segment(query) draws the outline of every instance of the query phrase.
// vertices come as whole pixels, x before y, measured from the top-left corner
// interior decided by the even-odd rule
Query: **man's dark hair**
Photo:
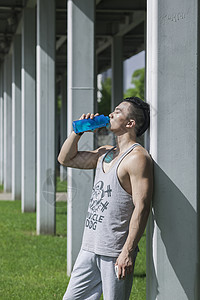
[[[122,101],[124,101],[128,102],[132,104],[130,107],[131,107],[128,117],[128,118],[133,119],[134,119],[136,124],[135,126],[136,136],[138,137],[140,136],[146,131],[150,124],[150,108],[149,104],[145,102],[141,99],[138,97],[128,97],[130,98],[126,98]]]

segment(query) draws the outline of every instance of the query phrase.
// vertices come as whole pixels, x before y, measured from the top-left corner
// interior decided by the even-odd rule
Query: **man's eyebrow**
[[[122,111],[120,108],[116,107],[115,110],[119,110]]]

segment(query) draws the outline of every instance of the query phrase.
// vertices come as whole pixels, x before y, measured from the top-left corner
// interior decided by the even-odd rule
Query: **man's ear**
[[[130,128],[135,127],[136,123],[134,119],[130,119],[127,124],[126,127]]]

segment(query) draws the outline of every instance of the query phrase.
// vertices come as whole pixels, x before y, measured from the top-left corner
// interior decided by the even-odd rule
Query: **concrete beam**
[[[82,113],[94,111],[94,104],[95,82],[96,75],[95,68],[94,41],[95,0],[68,0],[68,84],[68,118],[68,136],[72,130],[72,121],[78,119]],[[93,174],[92,170],[83,171],[75,169],[68,168],[68,211],[67,226],[68,230],[67,241],[67,273],[70,274],[81,245],[83,231],[85,222],[85,218],[92,188]],[[93,150],[93,136],[89,133],[83,136],[79,142],[79,149],[81,150],[85,149],[89,150]],[[81,45],[81,52],[78,46]]]
[[[4,179],[4,163],[3,165],[4,157],[4,100],[3,96],[4,94],[4,84],[3,79],[4,75],[3,70],[3,64],[1,64],[0,67],[0,183],[2,186]]]
[[[56,189],[55,180],[55,163],[56,159],[55,154],[55,0],[38,0],[37,3],[37,234],[55,234],[55,187]]]
[[[37,0],[27,0],[26,7],[28,8],[32,8],[36,7],[37,3]]]
[[[7,55],[5,58],[4,63],[4,192],[11,192],[12,186],[12,62],[11,55]]]
[[[36,111],[36,103],[35,86],[36,68],[35,66],[36,62],[35,58],[36,54],[36,46],[35,37],[36,33],[35,16],[35,8],[26,8],[23,10],[22,33],[22,69],[21,73],[22,95],[22,192],[22,212],[35,212],[36,203],[35,199],[36,195],[36,157],[35,159],[36,135],[35,117]]]
[[[57,40],[56,45],[56,50],[57,50],[64,44],[67,39],[67,36],[62,36]]]
[[[124,1],[118,0],[113,1],[111,0],[107,0],[105,1],[100,1],[100,3],[97,3],[99,7],[97,8],[99,9],[103,9],[112,11],[113,10],[141,10],[145,8],[146,6],[146,1],[144,0],[137,1],[123,0]]]
[[[134,12],[134,13],[131,19],[130,17],[127,24],[121,24],[118,27],[117,34],[116,32],[113,36],[113,38],[119,36],[119,37],[122,36],[126,35],[126,34],[135,28],[145,20],[145,12],[143,11]],[[109,38],[108,36],[108,41],[103,45],[102,45],[96,49],[96,53],[97,55],[104,51],[107,48],[112,45],[112,38]],[[102,35],[105,35],[106,32],[102,32]],[[101,35],[100,31],[99,33],[97,32],[98,35]],[[111,34],[111,32],[108,33]]]
[[[67,92],[67,78],[66,73],[64,73],[61,78],[61,102],[60,121],[60,137],[61,145],[63,144],[67,137]],[[60,166],[60,180],[63,181],[67,179],[67,168],[61,165]]]
[[[12,200],[21,199],[21,35],[15,35],[13,41],[12,67],[12,147]]]
[[[133,21],[128,21],[127,24],[121,24],[119,30],[119,32],[115,35],[118,36],[123,36],[125,35],[130,31],[135,28],[145,20],[145,12],[143,11],[136,11],[138,12],[134,12],[131,18],[132,20]]]
[[[122,37],[114,37],[112,41],[112,55],[111,59],[112,63],[112,93],[111,110],[113,111],[116,106],[123,100],[123,42]]]

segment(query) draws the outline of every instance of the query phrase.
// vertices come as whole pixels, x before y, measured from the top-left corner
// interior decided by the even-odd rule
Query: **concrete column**
[[[12,75],[12,62],[11,55],[9,54],[5,57],[4,66],[4,192],[11,192],[12,184]]]
[[[61,103],[60,122],[60,139],[61,145],[62,145],[67,137],[67,98],[66,94],[67,78],[66,74],[63,74],[61,80]],[[67,179],[67,168],[61,165],[60,166],[60,180],[62,181]]]
[[[60,89],[60,81],[56,78],[55,97],[55,164],[56,172],[60,169],[60,165],[57,159],[58,156],[60,151],[60,112],[58,106],[58,102],[59,96],[60,96],[58,92]]]
[[[21,35],[15,35],[13,41],[12,69],[12,200],[21,199]]]
[[[3,184],[4,174],[4,163],[3,165],[4,157],[4,103],[3,99],[4,93],[3,94],[4,89],[3,80],[3,62],[0,66],[0,182],[1,186]]]
[[[55,152],[55,0],[38,0],[37,3],[37,234],[55,234],[55,159],[56,161]]]
[[[35,8],[26,8],[23,10],[22,25],[22,79],[21,77],[22,83],[22,143],[22,187],[21,194],[22,200],[22,212],[35,212],[35,198],[36,190],[35,186],[36,176],[36,162],[35,153],[36,141],[35,116],[36,112],[35,79],[35,68],[36,58],[35,60],[36,53],[35,46],[36,48],[35,37]]]
[[[72,130],[72,121],[78,119],[82,113],[93,112],[94,108],[95,76],[95,69],[94,64],[95,60],[94,51],[94,18],[95,0],[68,0],[68,97],[68,118],[68,136]],[[68,174],[67,178],[68,188],[68,196],[67,239],[67,273],[70,274],[77,255],[80,249],[88,203],[91,195],[93,176],[93,170],[80,170],[68,168]],[[85,133],[81,138],[78,146],[80,150],[93,150],[93,133]]]
[[[155,180],[152,213],[150,217],[147,236],[147,300],[166,300],[170,299],[193,300],[200,299],[198,288],[200,279],[197,264],[199,257],[197,245],[197,238],[200,234],[197,230],[197,212],[199,197],[198,193],[199,189],[199,136],[199,104],[199,91],[197,70],[199,53],[198,44],[198,0],[149,0],[147,6],[147,98],[151,105],[150,147],[150,151],[154,161],[154,174]]]
[[[112,43],[112,62],[111,60],[112,66],[112,92],[111,107],[112,111],[123,99],[123,41],[121,36],[117,36],[113,38]]]

